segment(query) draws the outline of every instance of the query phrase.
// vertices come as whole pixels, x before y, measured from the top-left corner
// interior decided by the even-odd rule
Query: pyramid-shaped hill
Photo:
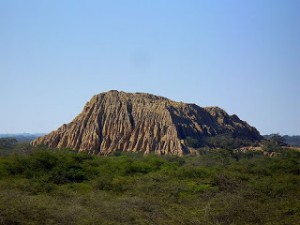
[[[205,139],[226,135],[248,142],[255,142],[261,140],[262,138],[258,131],[240,119],[235,115],[230,116],[223,110],[217,107],[209,107],[203,108],[196,105],[173,101],[163,97],[142,93],[129,93],[114,91],[108,91],[94,96],[85,106],[82,112],[71,122],[44,136],[37,139],[32,142],[33,146],[44,145],[54,148],[69,148],[81,151],[86,151],[96,154],[109,154],[117,150],[149,153],[182,155],[188,153],[195,148],[206,144]]]

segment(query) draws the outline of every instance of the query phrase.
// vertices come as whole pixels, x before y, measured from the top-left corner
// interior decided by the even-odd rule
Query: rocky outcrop
[[[190,148],[187,143],[187,139],[198,140],[200,143],[203,137],[227,133],[231,133],[253,141],[262,139],[259,132],[245,122],[240,120],[236,115],[230,116],[223,110],[217,107],[202,108],[194,104],[188,104],[172,101],[166,98],[148,94],[140,93],[129,93],[114,91],[108,91],[94,96],[85,106],[82,112],[71,122],[63,125],[57,130],[50,133],[33,141],[32,146],[44,145],[54,148],[69,148],[81,151],[87,151],[94,154],[108,154],[117,150],[149,153],[183,155],[190,152]]]

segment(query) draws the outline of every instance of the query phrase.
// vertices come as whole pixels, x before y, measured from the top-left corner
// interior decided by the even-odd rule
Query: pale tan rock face
[[[149,153],[182,155],[188,153],[189,149],[185,141],[188,137],[200,140],[204,136],[211,136],[224,133],[233,132],[243,135],[252,140],[259,140],[261,137],[257,130],[235,116],[230,116],[224,111],[216,107],[202,108],[196,105],[176,102],[165,98],[148,94],[138,93],[129,93],[114,91],[110,91],[95,96],[86,104],[82,112],[71,122],[63,125],[57,130],[50,133],[33,141],[32,146],[45,145],[54,148],[69,148],[96,154],[108,154],[117,150]]]

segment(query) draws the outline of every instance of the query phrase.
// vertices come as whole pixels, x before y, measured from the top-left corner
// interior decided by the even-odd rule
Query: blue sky
[[[49,1],[31,0],[0,0],[0,133],[35,132],[49,132],[70,121],[81,111],[85,103],[95,94],[114,89],[132,92],[147,92],[167,97],[174,100],[195,103],[201,106],[217,105],[231,114],[236,114],[243,120],[254,126],[262,133],[300,134],[300,6],[300,0],[237,0],[177,1],[173,0],[99,1],[53,0]]]

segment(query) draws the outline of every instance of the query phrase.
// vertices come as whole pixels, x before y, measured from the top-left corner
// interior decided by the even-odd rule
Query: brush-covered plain
[[[153,224],[212,224],[235,224],[239,225],[262,224],[299,224],[300,218],[300,152],[284,149],[275,157],[266,157],[259,153],[235,153],[231,150],[221,149],[217,150],[201,149],[200,156],[189,156],[181,157],[169,156],[143,155],[135,153],[122,153],[118,152],[110,156],[93,156],[68,150],[51,150],[40,147],[33,149],[29,146],[18,146],[18,151],[6,151],[0,158],[0,224]]]

